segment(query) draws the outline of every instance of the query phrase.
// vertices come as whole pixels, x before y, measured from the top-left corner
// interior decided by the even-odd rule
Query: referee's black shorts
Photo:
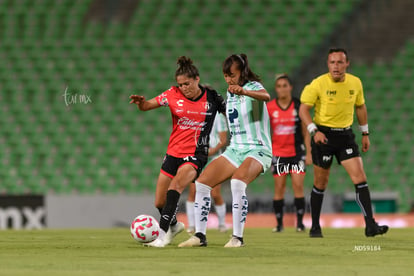
[[[328,139],[327,144],[315,144],[313,137],[311,140],[311,151],[312,155],[313,163],[318,166],[326,169],[330,168],[333,160],[333,156],[335,156],[339,164],[343,161],[351,158],[361,156],[358,147],[355,141],[355,135],[353,132],[351,127],[343,128],[333,128],[322,126],[317,126],[319,131],[325,134],[326,138]]]

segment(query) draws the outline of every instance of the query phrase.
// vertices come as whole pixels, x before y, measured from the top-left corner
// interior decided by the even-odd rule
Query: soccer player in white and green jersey
[[[271,166],[272,154],[270,126],[266,103],[271,97],[260,82],[260,78],[250,70],[246,54],[229,56],[223,63],[223,72],[225,80],[228,84],[226,112],[230,134],[230,144],[222,155],[210,163],[196,180],[195,219],[196,234],[188,240],[180,244],[179,247],[207,246],[206,234],[207,222],[211,199],[210,192],[212,188],[230,178],[232,197],[233,231],[232,237],[225,247],[240,247],[244,245],[243,234],[248,208],[248,202],[245,187]]]

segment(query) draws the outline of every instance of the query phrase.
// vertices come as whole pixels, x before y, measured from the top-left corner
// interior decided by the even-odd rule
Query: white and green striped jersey
[[[219,132],[227,132],[228,130],[226,119],[226,117],[221,113],[217,113],[211,130],[210,135],[209,147],[211,148],[216,147],[220,142]]]
[[[255,149],[259,148],[263,149],[272,150],[270,124],[266,103],[244,95],[240,96],[227,91],[227,105],[226,112],[230,134],[230,146],[239,149]],[[264,89],[261,83],[255,81],[251,81],[246,83],[243,87],[246,90],[259,90]]]

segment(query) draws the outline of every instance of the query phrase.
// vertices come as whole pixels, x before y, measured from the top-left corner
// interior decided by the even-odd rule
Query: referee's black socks
[[[313,186],[311,193],[310,201],[311,209],[312,223],[312,227],[318,227],[320,226],[319,219],[320,221],[320,216],[322,205],[324,194],[324,190],[318,189],[317,187]]]
[[[374,223],[373,216],[370,194],[367,182],[363,182],[355,185],[356,197],[356,201],[361,209],[362,212],[367,226],[369,226]]]

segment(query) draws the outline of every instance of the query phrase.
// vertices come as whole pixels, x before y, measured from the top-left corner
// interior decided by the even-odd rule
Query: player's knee
[[[318,177],[320,178],[315,178],[314,185],[317,188],[323,190],[325,190],[328,184],[328,179],[329,181],[328,177]]]

